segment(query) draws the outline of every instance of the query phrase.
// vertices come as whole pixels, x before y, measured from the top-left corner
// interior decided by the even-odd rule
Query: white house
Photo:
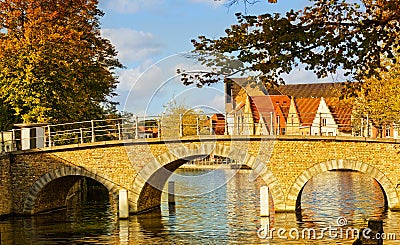
[[[328,106],[324,98],[321,98],[320,102],[313,121],[311,127],[311,135],[333,136],[337,136],[338,134],[338,126],[331,111]]]

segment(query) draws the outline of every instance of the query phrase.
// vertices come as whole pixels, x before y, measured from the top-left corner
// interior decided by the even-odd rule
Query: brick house
[[[266,90],[261,86],[251,84],[251,80],[244,78],[234,78],[225,81],[226,102],[225,105],[227,116],[229,134],[241,134],[254,135],[267,134],[282,135],[286,134],[295,135],[329,135],[331,136],[351,134],[351,105],[342,106],[334,96],[343,87],[343,83],[326,83],[282,85],[277,88]]]

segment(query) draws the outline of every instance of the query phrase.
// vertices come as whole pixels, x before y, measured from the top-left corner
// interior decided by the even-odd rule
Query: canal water
[[[348,171],[333,171],[320,174],[309,181],[303,191],[301,199],[302,213],[272,213],[269,222],[270,230],[282,230],[280,234],[272,232],[265,233],[267,220],[259,218],[259,188],[264,185],[263,180],[249,181],[250,170],[231,170],[227,169],[207,170],[179,170],[170,178],[175,181],[176,192],[180,195],[175,197],[176,203],[174,207],[168,205],[167,193],[163,194],[161,210],[148,214],[133,216],[128,220],[117,220],[106,198],[99,198],[97,191],[73,203],[65,210],[32,217],[17,217],[0,221],[1,244],[204,244],[351,244],[355,239],[348,239],[342,231],[349,228],[366,228],[368,219],[382,219],[384,223],[384,230],[388,237],[383,244],[400,244],[400,212],[392,212],[385,209],[384,197],[380,186],[375,180],[361,173]],[[328,229],[332,230],[330,235]]]

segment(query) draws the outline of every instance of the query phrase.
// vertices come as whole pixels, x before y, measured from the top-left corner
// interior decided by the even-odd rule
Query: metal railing
[[[245,113],[218,114],[210,115],[203,114],[151,116],[142,117],[138,116],[124,118],[87,121],[22,128],[1,132],[1,153],[24,149],[50,147],[64,145],[116,140],[155,138],[175,138],[189,136],[212,135],[270,135],[339,136],[343,135],[352,136],[371,137],[373,127],[367,116],[356,118],[349,114],[348,115],[327,113],[278,114],[272,112],[259,114]]]

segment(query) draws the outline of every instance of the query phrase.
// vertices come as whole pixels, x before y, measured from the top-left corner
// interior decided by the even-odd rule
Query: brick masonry
[[[7,154],[7,155],[2,156],[0,159],[0,212],[0,216],[1,214],[5,215],[13,213],[13,207],[12,200],[13,196],[11,177],[11,171],[10,158],[11,156]]]
[[[362,172],[376,179],[380,184],[386,195],[389,208],[393,210],[400,209],[398,186],[400,182],[399,153],[400,142],[393,140],[371,140],[363,138],[279,136],[275,137],[261,136],[235,137],[221,136],[203,138],[186,138],[178,140],[117,141],[65,146],[18,152],[0,157],[1,188],[0,215],[17,214],[31,215],[39,212],[64,206],[70,189],[76,182],[84,177],[89,177],[103,184],[109,191],[113,203],[118,204],[118,193],[120,189],[127,189],[131,213],[143,212],[159,206],[161,198],[161,190],[171,173],[184,163],[194,157],[213,154],[233,159],[252,168],[252,176],[262,178],[269,187],[274,203],[275,211],[294,211],[302,189],[309,179],[318,174],[328,170],[349,169]]]

